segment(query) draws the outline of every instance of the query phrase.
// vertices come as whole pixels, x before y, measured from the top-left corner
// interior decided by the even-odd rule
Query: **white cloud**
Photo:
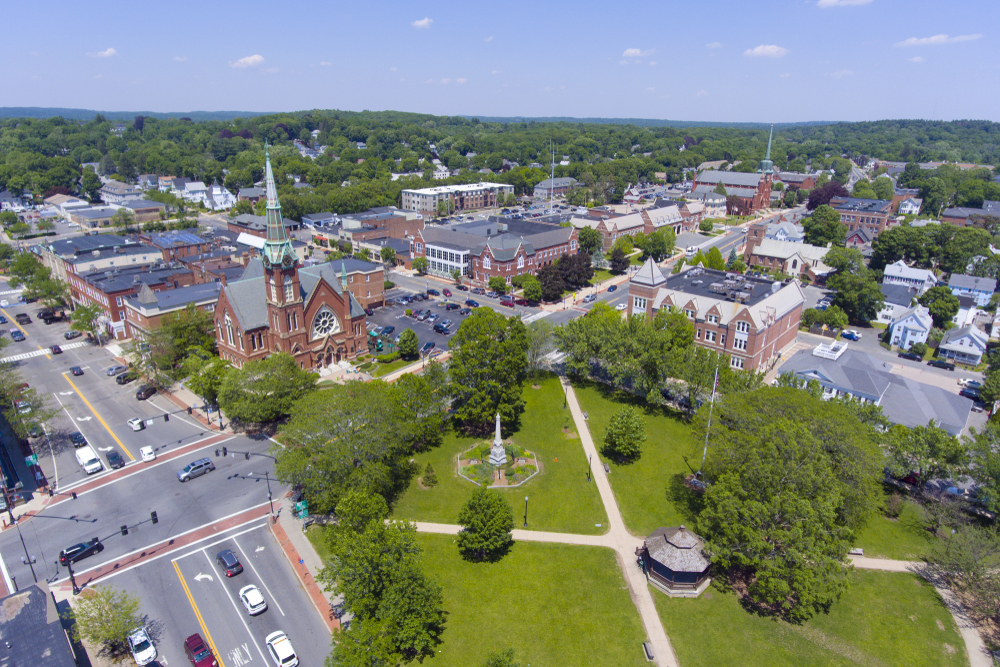
[[[946,34],[941,34],[924,38],[911,37],[901,42],[894,43],[894,46],[899,47],[937,45],[977,40],[983,36],[981,34],[961,35],[952,37]]]
[[[907,59],[911,62],[916,63],[920,63],[924,62],[924,58],[920,56],[917,56]]]
[[[434,21],[426,16],[424,19],[414,21],[410,24],[419,29],[429,28]]]
[[[790,75],[790,73],[784,73],[779,76],[782,78],[788,78]]]
[[[651,66],[655,66],[657,64],[656,61],[650,61],[649,64]]]
[[[90,57],[99,58],[105,58],[112,57],[117,55],[117,51],[113,48],[109,48],[104,51],[99,52],[95,53],[86,54]]]
[[[491,42],[494,38],[494,36],[490,36],[484,39],[485,42]]]
[[[643,50],[636,48],[629,48],[624,51],[622,55],[624,57],[636,58],[637,57],[644,57],[652,54],[656,49]]]
[[[764,45],[762,44],[752,49],[748,49],[744,52],[743,56],[762,57],[768,57],[775,58],[784,56],[788,53],[788,49],[775,45]]]
[[[174,55],[173,60],[177,62],[185,62],[188,58],[184,56],[175,56]]]
[[[853,75],[853,71],[846,69],[841,69],[843,70],[838,70],[831,73],[830,76],[837,78],[842,78]]]
[[[250,56],[244,57],[234,62],[229,63],[231,68],[245,68],[259,65],[265,60],[260,54],[256,54]]]
[[[714,49],[723,47],[723,44],[717,41],[706,44],[705,46],[708,48]]]
[[[467,82],[469,80],[465,78],[457,78],[456,81],[459,84],[463,84]]]
[[[818,0],[817,6],[821,8],[826,8],[838,6],[856,6],[869,4],[874,0]]]
[[[701,90],[696,93],[696,97],[703,97],[708,95],[708,92],[705,90]]]
[[[451,79],[449,78],[442,78],[440,81],[441,84],[449,84],[451,81]]]
[[[497,74],[501,73],[501,70],[492,70],[492,74],[496,75]]]
[[[265,72],[270,73],[274,73],[279,71],[279,67],[272,67],[264,70]]]
[[[647,87],[646,90],[650,92],[651,92],[655,91],[655,87]]]
[[[96,74],[94,78],[97,79],[103,78],[103,74],[98,74],[97,76]]]
[[[396,72],[397,70],[397,68],[395,67],[391,67],[390,70],[392,72]]]
[[[332,66],[332,63],[327,61],[322,61],[318,64],[321,66]]]
[[[429,79],[425,81],[426,84],[430,84],[435,83],[435,80],[433,79]]]
[[[623,65],[627,65],[629,64],[627,60],[622,60],[618,62],[620,63],[618,64]]]

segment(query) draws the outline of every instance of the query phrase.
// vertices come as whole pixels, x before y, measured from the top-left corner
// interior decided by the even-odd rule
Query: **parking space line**
[[[244,556],[244,558],[247,563],[261,582],[268,594],[274,602],[282,616],[286,616],[285,615],[276,598],[270,590],[264,580],[259,574],[248,555],[239,543],[234,537],[233,542],[235,543],[240,551]]]
[[[131,461],[135,461],[134,457],[110,428],[105,421],[93,407],[84,395],[79,390],[70,378],[70,376],[62,375],[76,392],[98,420],[105,428],[115,441],[127,455]]]
[[[260,647],[257,641],[246,622],[246,620],[238,605],[234,601],[230,592],[222,580],[224,576],[218,576],[218,580],[220,585],[223,589],[229,599],[246,630],[258,651],[265,664],[267,663],[267,658]],[[209,565],[213,572],[216,571],[214,563],[205,550],[207,546],[201,550],[210,564]],[[175,561],[175,568],[178,567]]]
[[[207,628],[202,616],[178,565],[175,561],[173,565],[179,579],[200,626],[205,635],[206,640],[215,654],[221,667],[225,667],[221,655],[217,649],[210,633]]]
[[[7,318],[10,323],[12,323],[26,336],[28,335],[21,325],[17,322],[15,318],[9,315],[5,309],[0,308],[0,312]]]

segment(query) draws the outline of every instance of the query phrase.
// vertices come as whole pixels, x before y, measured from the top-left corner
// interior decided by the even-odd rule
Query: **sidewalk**
[[[303,532],[303,521],[292,516],[290,510],[283,515],[281,510],[285,503],[290,502],[286,499],[280,503],[277,513],[278,520],[268,524],[271,530],[302,585],[312,601],[316,609],[332,633],[340,630],[340,622],[333,614],[334,596],[316,582],[313,573],[318,573],[323,566],[321,559],[312,544]]]

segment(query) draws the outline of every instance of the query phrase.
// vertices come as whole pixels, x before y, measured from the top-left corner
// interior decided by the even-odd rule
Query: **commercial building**
[[[382,239],[403,239],[412,240],[420,230],[424,229],[425,224],[422,215],[407,215],[408,212],[393,208],[389,210],[372,210],[362,213],[339,216],[339,238],[350,243],[355,251],[361,248],[361,244]]]
[[[848,233],[863,228],[874,238],[893,224],[892,202],[888,200],[880,200],[838,197],[831,199],[829,205],[839,214],[841,223],[847,227]]]
[[[436,216],[440,202],[450,202],[451,211],[456,212],[495,207],[503,198],[514,194],[514,187],[510,185],[485,182],[470,184],[451,185],[420,189],[408,189],[402,191],[402,208]]]
[[[574,228],[579,229],[589,227],[599,232],[602,238],[602,246],[605,253],[609,253],[617,240],[625,236],[635,236],[646,231],[649,218],[643,216],[643,212],[620,216],[610,217],[603,215],[599,217],[593,215],[583,216],[576,216],[570,219],[570,223]]]
[[[180,230],[164,233],[146,233],[139,236],[140,240],[159,250],[163,260],[168,262],[191,256],[207,253],[211,247],[211,242],[189,231]]]
[[[830,246],[820,247],[800,242],[765,239],[753,247],[752,251],[744,254],[744,261],[748,267],[772,271],[776,270],[787,275],[812,281],[823,280],[833,271],[822,260],[830,250]]]
[[[349,257],[328,262],[334,273],[342,278],[346,278],[346,287],[350,292],[364,308],[371,308],[384,305],[384,291],[385,273],[382,265],[354,258]]]
[[[72,237],[34,246],[31,249],[59,280],[67,281],[70,274],[80,274],[154,264],[160,259],[161,254],[156,248],[135,242],[124,236],[105,234]]]
[[[166,217],[167,205],[159,202],[139,198],[126,201],[119,206],[131,212],[133,219],[136,223],[145,223],[160,220]]]
[[[577,186],[578,182],[575,178],[570,177],[548,178],[534,185],[533,194],[535,197],[546,198],[553,196],[563,195]]]
[[[227,229],[232,232],[239,233],[246,233],[264,239],[267,234],[267,221],[266,216],[259,216],[251,214],[242,214],[233,219],[229,219],[227,223]],[[284,219],[282,224],[286,227],[286,232],[297,231],[302,227],[300,223],[290,219]]]
[[[209,313],[214,311],[222,287],[220,283],[211,282],[195,284],[157,292],[144,283],[135,296],[124,298],[125,334],[127,338],[146,338],[150,332],[161,325],[165,316],[184,310],[191,306]]]
[[[629,281],[628,315],[644,313],[651,319],[660,308],[674,308],[682,312],[693,322],[695,329],[695,344],[729,356],[734,369],[762,370],[768,368],[778,359],[783,351],[794,344],[804,304],[804,293],[795,281],[779,282],[697,267],[687,267],[679,273],[665,277],[653,260],[649,258]]]
[[[4,641],[0,663],[6,667],[75,667],[79,664],[54,598],[44,581],[22,586],[20,590],[0,599],[0,639]]]

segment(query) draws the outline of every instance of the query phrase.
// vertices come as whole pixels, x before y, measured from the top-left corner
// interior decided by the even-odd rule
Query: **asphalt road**
[[[265,666],[273,664],[265,646],[265,636],[279,629],[288,636],[303,666],[321,666],[331,650],[330,635],[263,520],[220,537],[215,536],[171,556],[147,563],[118,575],[107,583],[139,595],[143,601],[142,611],[146,616],[148,629],[157,647],[159,663],[168,667],[188,664],[182,643],[190,634],[198,633],[215,651],[217,658],[224,667]],[[257,586],[269,608],[261,614],[250,616],[239,600],[239,589],[248,585]],[[245,571],[227,578],[216,563],[216,554],[225,549],[233,550]]]

